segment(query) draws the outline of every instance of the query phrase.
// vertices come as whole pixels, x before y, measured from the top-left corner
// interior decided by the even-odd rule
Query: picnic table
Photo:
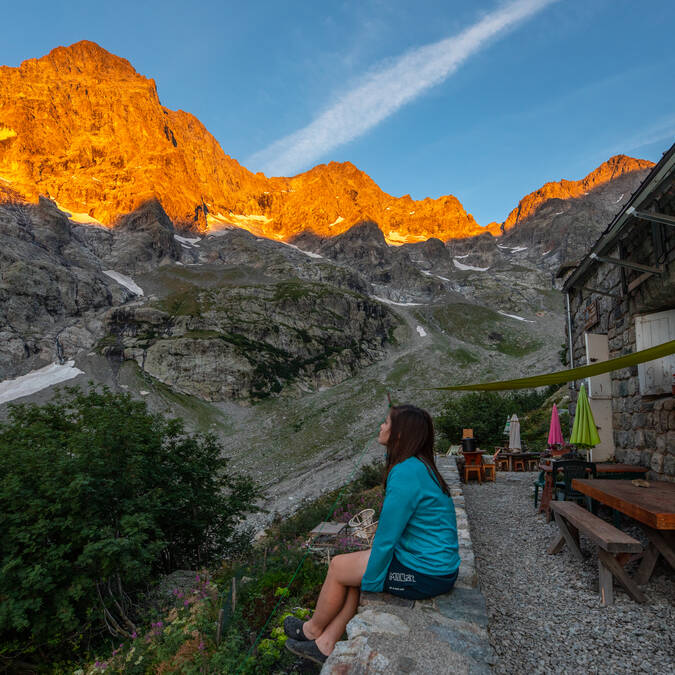
[[[621,478],[632,478],[642,476],[649,470],[639,465],[626,464],[620,463],[596,463],[596,471],[599,476],[606,476],[614,479]],[[550,503],[553,498],[553,489],[552,462],[546,463],[541,462],[538,468],[545,472],[545,481],[538,513],[545,512],[547,516],[547,523],[550,519]]]
[[[638,521],[647,536],[649,543],[643,554],[639,568],[632,581],[637,585],[646,584],[651,576],[660,554],[675,569],[675,484],[662,481],[649,481],[649,487],[639,487],[628,481],[620,481],[604,479],[574,479],[571,484],[574,489]]]

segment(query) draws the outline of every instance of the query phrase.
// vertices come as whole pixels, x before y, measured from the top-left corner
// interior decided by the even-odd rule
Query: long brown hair
[[[416,457],[424,463],[444,493],[450,495],[449,487],[436,467],[434,457],[434,428],[432,418],[425,410],[409,404],[404,404],[397,406],[391,406],[389,415],[391,420],[390,435],[387,444],[387,456],[383,481],[385,486],[391,469],[397,464],[411,457]]]

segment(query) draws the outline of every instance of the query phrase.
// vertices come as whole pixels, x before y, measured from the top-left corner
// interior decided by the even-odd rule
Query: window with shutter
[[[661,312],[636,316],[635,321],[637,351],[662,344],[671,340],[675,339],[675,309]],[[670,356],[638,365],[638,371],[640,391],[642,395],[670,394],[672,390],[673,376],[675,372],[675,354]]]

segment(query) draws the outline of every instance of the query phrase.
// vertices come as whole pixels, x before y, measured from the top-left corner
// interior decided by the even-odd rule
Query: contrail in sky
[[[292,175],[308,167],[330,150],[358,137],[430,88],[441,83],[449,76],[469,57],[488,44],[491,39],[529,18],[556,0],[516,0],[486,15],[476,23],[454,36],[408,51],[389,64],[364,77],[357,86],[343,95],[306,127],[278,140],[250,157],[244,164],[256,170],[259,166],[268,175]]]

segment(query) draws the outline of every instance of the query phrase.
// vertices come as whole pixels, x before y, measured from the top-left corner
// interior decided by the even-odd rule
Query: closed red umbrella
[[[548,437],[548,445],[562,445],[564,441],[562,434],[558,410],[556,405],[554,402],[552,410],[549,434]]]

